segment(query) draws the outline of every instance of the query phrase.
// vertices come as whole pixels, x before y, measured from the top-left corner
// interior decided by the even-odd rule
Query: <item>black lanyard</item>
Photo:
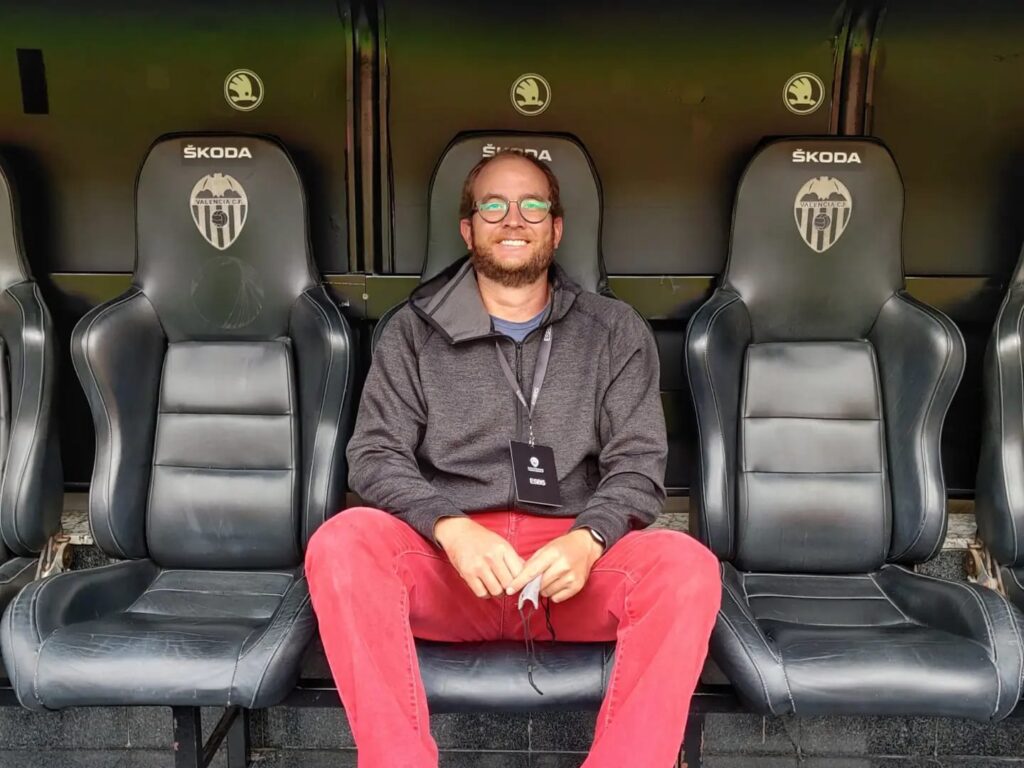
[[[533,384],[530,401],[527,401],[505,357],[502,352],[499,343],[495,342],[496,352],[502,369],[517,398],[527,411],[529,419],[529,445],[534,447],[535,443],[533,429],[532,414],[538,400],[541,389],[545,379],[552,346],[552,326],[548,325],[544,332],[534,371]]]

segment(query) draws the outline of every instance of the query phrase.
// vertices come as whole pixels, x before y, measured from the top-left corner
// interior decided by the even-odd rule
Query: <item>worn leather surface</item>
[[[693,478],[693,529],[723,560],[724,601],[711,643],[711,654],[749,707],[762,713],[947,715],[986,720],[1004,717],[1019,699],[1023,649],[1018,624],[1006,599],[983,588],[916,575],[895,565],[925,562],[938,551],[945,533],[946,509],[940,454],[941,427],[964,367],[964,340],[948,318],[904,294],[900,242],[903,189],[893,160],[881,143],[857,139],[788,139],[769,142],[755,155],[741,181],[736,204],[731,255],[720,286],[693,318],[687,332],[686,362],[697,421],[698,459]],[[818,252],[803,240],[794,218],[794,203],[810,178],[839,179],[853,200],[849,224],[832,247]],[[796,150],[858,153],[861,163],[794,163]]]
[[[339,507],[345,485],[344,446],[349,418],[351,336],[348,325],[312,270],[306,236],[305,201],[296,171],[281,146],[262,137],[173,136],[157,141],[143,166],[138,186],[138,262],[131,290],[87,314],[74,330],[72,355],[95,420],[97,447],[90,497],[90,520],[97,544],[109,555],[126,560],[110,567],[68,572],[31,584],[9,607],[0,630],[4,659],[21,703],[35,710],[79,705],[194,705],[264,707],[281,701],[295,683],[301,656],[316,629],[301,564],[305,543],[315,528]],[[217,174],[231,177],[230,187],[247,206],[247,217],[234,242],[220,249],[204,237],[193,218],[196,183]],[[183,146],[197,142],[249,148],[252,160],[182,162]]]

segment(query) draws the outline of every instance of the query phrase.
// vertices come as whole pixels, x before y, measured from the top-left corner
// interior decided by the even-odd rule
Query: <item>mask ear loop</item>
[[[551,637],[552,642],[556,641],[556,634],[551,619],[551,598],[542,598],[544,606],[546,625]]]
[[[544,694],[535,683],[533,676],[533,672],[538,663],[536,657],[535,644],[531,633],[529,619],[532,615],[534,610],[531,605],[528,614],[523,606],[519,606],[519,612],[523,623],[524,631],[524,638],[528,655],[528,661],[527,665],[528,673],[528,679],[531,686],[538,694],[543,696]]]

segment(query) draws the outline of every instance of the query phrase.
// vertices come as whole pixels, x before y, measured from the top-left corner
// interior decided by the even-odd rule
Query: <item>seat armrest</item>
[[[289,327],[298,375],[302,444],[302,521],[301,540],[303,549],[319,525],[343,507],[347,478],[346,446],[351,429],[351,395],[354,377],[352,333],[349,326],[337,305],[319,284],[301,294],[292,308]]]
[[[941,458],[941,437],[947,411],[961,379],[965,363],[965,345],[959,330],[944,314],[900,292],[892,295],[882,307],[868,336],[878,359],[885,420],[886,454],[892,503],[892,540],[889,560],[910,564],[929,560],[936,554],[945,537],[947,517],[945,488]]]
[[[147,507],[159,390],[166,350],[166,338],[152,304],[138,288],[133,287],[123,295],[93,309],[78,322],[72,336],[72,360],[92,412],[96,438],[96,449],[89,502],[92,527],[97,545],[110,556],[125,559],[147,557],[143,512]]]
[[[720,288],[692,317],[687,329],[685,355],[686,370],[695,413],[698,445],[693,454],[696,463],[691,473],[691,531],[721,558],[731,560],[735,544],[734,515],[738,425],[744,354],[751,340],[751,323],[746,307],[737,293]]]
[[[0,486],[0,506],[5,512],[0,518],[3,541],[13,553],[24,556],[36,555],[59,528],[63,501],[63,484],[54,398],[57,376],[54,332],[51,317],[35,281],[26,281],[10,286],[3,294],[3,300],[17,310],[3,313],[3,334],[7,347],[10,369],[12,422],[10,426],[8,452],[5,459],[3,482]]]

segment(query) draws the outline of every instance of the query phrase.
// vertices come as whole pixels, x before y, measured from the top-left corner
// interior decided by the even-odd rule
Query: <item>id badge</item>
[[[553,450],[549,447],[540,445],[531,446],[527,443],[510,440],[510,447],[516,496],[519,503],[558,507],[562,505],[558,483]]]

